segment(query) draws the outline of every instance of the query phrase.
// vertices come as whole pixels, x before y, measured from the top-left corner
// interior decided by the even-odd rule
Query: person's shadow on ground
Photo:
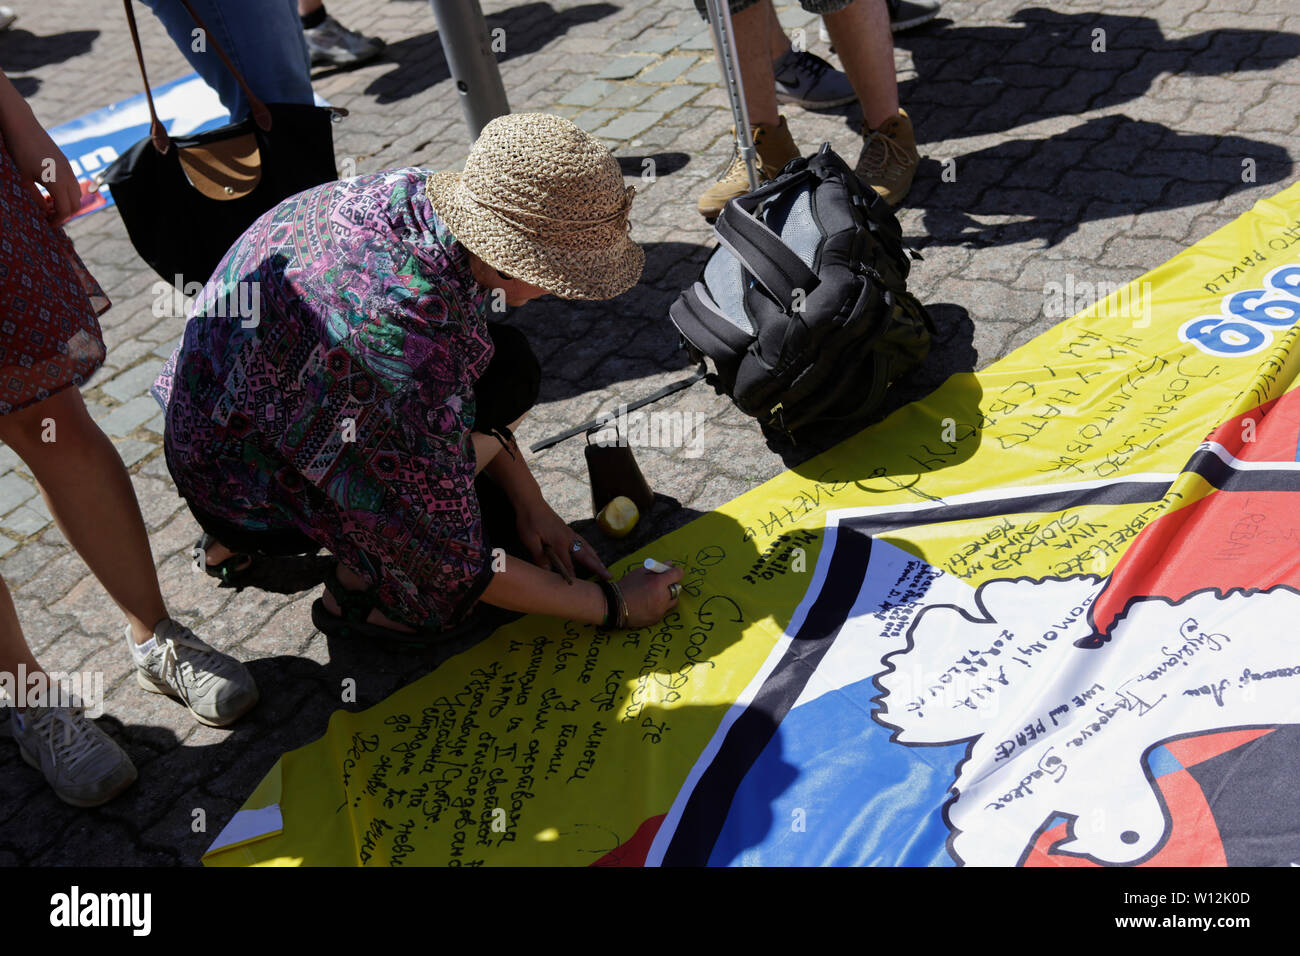
[[[1112,116],[1091,119],[1065,132],[1047,138],[1009,140],[955,159],[951,177],[945,177],[941,163],[923,159],[907,204],[923,211],[923,233],[908,240],[919,248],[948,245],[986,246],[1030,242],[1054,246],[1069,238],[1087,221],[1213,202],[1257,184],[1279,182],[1290,176],[1294,165],[1286,149],[1242,136],[1181,133],[1157,123]]]
[[[72,58],[89,52],[94,42],[100,35],[99,30],[81,30],[43,36],[16,27],[0,32],[0,65],[24,99],[33,95],[40,89],[40,80],[36,77],[12,75],[29,71],[51,64],[63,63]]]
[[[616,12],[618,7],[605,2],[588,3],[557,10],[548,2],[530,2],[485,16],[488,34],[501,48],[493,47],[493,54],[499,62],[535,52],[576,26],[602,19]],[[365,94],[374,96],[379,104],[393,103],[421,93],[451,76],[437,30],[431,31],[386,45],[381,63],[391,62],[397,65],[369,84],[364,90]],[[433,15],[426,10],[430,25],[434,23]],[[334,71],[326,71],[315,75],[322,76]]]
[[[1013,26],[963,26],[940,20],[895,38],[895,44],[911,53],[917,76],[900,84],[900,100],[911,114],[921,143],[1002,132],[1039,120],[1113,107],[1147,95],[1160,75],[1177,73],[1188,77],[1270,71],[1300,55],[1300,35],[1272,30],[1224,29],[1168,38],[1154,18],[1110,13],[1062,13],[1040,7],[1027,7],[1012,15]]]
[[[509,323],[524,331],[543,368],[542,402],[554,402],[659,373],[689,369],[689,362],[680,346],[680,336],[669,318],[669,307],[679,294],[697,279],[711,247],[689,242],[641,242],[646,257],[642,276],[636,286],[611,301],[562,300],[550,295],[510,312]],[[632,401],[650,389],[642,385],[619,397],[623,401]]]

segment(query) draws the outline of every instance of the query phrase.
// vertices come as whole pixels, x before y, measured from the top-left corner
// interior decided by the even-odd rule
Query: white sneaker
[[[241,717],[257,703],[259,694],[252,675],[242,663],[204,643],[187,628],[173,620],[166,619],[155,628],[153,639],[142,648],[135,644],[128,625],[126,636],[136,667],[137,682],[144,690],[173,697],[185,704],[199,721],[210,726],[226,726]]]
[[[137,780],[137,770],[124,750],[86,717],[82,706],[28,707],[22,716],[13,711],[8,719],[9,730],[18,745],[24,761],[41,772],[58,797],[68,804],[80,807],[98,806],[114,798]]]
[[[331,16],[327,15],[321,24],[313,28],[305,28],[304,33],[307,40],[312,66],[348,67],[364,63],[379,55],[386,43],[380,38],[368,37],[346,28]]]

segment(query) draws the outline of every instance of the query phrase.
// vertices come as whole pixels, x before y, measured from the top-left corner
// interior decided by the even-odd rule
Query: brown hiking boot
[[[752,133],[757,154],[756,171],[760,184],[774,178],[786,164],[800,155],[789,132],[785,117],[781,115],[778,125],[754,124]],[[707,220],[716,218],[728,200],[749,193],[749,183],[745,165],[736,147],[731,163],[721,178],[701,195],[697,203],[697,209]]]
[[[900,108],[899,114],[887,120],[876,130],[868,129],[864,123],[863,133],[865,142],[855,170],[860,179],[875,190],[890,206],[897,207],[909,191],[919,162],[912,125],[905,111]]]

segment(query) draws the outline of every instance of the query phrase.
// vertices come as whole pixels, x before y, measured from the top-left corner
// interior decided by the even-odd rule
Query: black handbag
[[[230,247],[258,217],[289,196],[337,178],[331,123],[347,111],[304,104],[265,104],[258,99],[187,0],[181,1],[240,85],[251,106],[251,116],[240,122],[184,138],[170,138],[157,115],[145,67],[131,0],[123,0],[151,114],[151,133],[118,158],[101,176],[109,186],[134,248],[163,279],[183,290],[188,283],[206,283]]]

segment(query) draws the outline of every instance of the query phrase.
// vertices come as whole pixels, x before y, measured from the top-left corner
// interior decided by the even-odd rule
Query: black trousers
[[[540,365],[525,336],[518,329],[498,323],[488,323],[488,330],[494,345],[494,354],[483,374],[474,385],[476,412],[474,431],[487,434],[508,434],[508,427],[536,404],[540,385]],[[275,529],[249,529],[205,512],[187,499],[190,510],[203,530],[226,547],[237,553],[264,556],[316,554],[321,546],[295,528]],[[515,529],[515,514],[508,498],[494,482],[480,475],[475,485],[478,494],[485,535],[489,547],[501,547],[510,553],[524,556]]]

